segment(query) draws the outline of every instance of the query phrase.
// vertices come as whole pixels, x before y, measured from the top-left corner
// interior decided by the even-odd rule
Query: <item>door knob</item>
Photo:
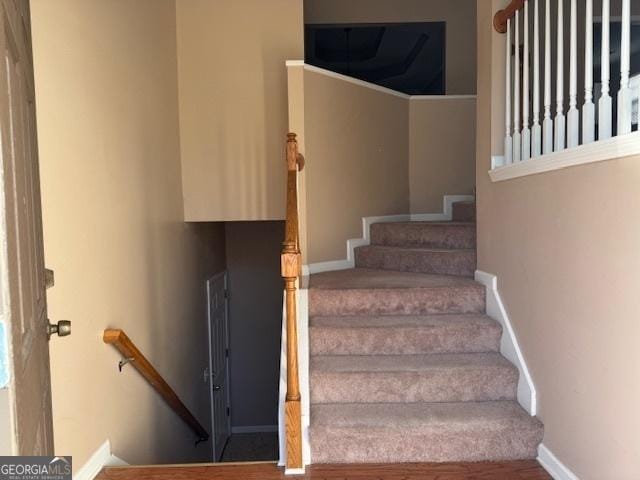
[[[213,389],[214,391],[218,391],[221,390],[222,387],[219,385],[213,385]]]
[[[50,338],[52,334],[56,334],[61,337],[67,336],[71,334],[71,322],[67,320],[61,320],[56,323],[58,324],[53,324],[49,323],[47,327],[47,334]]]

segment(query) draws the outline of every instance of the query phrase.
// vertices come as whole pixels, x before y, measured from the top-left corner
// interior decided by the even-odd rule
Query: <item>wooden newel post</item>
[[[298,150],[295,133],[288,133],[287,138],[287,207],[285,233],[281,258],[281,273],[285,284],[286,322],[287,386],[285,409],[286,443],[287,454],[286,467],[290,469],[303,469],[302,448],[301,402],[298,367],[297,303],[297,291],[296,282],[300,273],[301,265],[301,258],[299,246],[297,199],[297,171],[302,169],[304,161]]]

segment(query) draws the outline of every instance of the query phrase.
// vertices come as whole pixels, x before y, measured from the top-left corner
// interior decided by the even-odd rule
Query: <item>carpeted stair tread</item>
[[[452,287],[466,287],[470,286],[484,289],[484,287],[472,279],[454,276],[408,272],[389,271],[361,268],[348,269],[318,273],[309,276],[309,289],[408,289]]]
[[[331,426],[337,428],[368,427],[392,430],[398,428],[420,428],[426,426],[446,426],[452,424],[459,424],[470,425],[483,423],[487,421],[506,423],[524,420],[532,420],[532,424],[538,421],[532,417],[514,401],[497,401],[489,402],[410,403],[336,404],[312,405],[311,425],[316,426]]]
[[[314,463],[362,463],[423,462],[505,460],[535,458],[543,435],[543,425],[535,418],[530,416],[514,401],[497,401],[493,402],[361,404],[319,404],[311,406],[311,422],[310,439]]]
[[[473,277],[476,267],[476,249],[443,249],[370,245],[355,248],[355,266],[359,268],[368,268],[399,271]]]
[[[482,352],[498,351],[502,329],[499,323],[485,315],[473,314],[446,314],[442,315],[426,315],[327,317],[311,317],[310,322],[310,355],[376,355]]]
[[[310,318],[310,327],[317,328],[387,328],[391,329],[396,328],[431,328],[443,326],[448,326],[463,327],[467,325],[475,325],[483,327],[495,326],[498,332],[501,328],[498,322],[484,314],[444,314],[440,315],[393,315],[371,316],[318,316]]]
[[[311,356],[310,370],[311,374],[311,403],[391,403],[485,401],[515,399],[518,379],[518,370],[499,353],[479,353],[471,354],[391,355],[353,356]]]
[[[414,222],[377,223],[370,226],[371,245],[407,247],[439,248],[450,249],[471,249],[476,247],[476,224],[471,222]]]
[[[309,316],[350,315],[372,315],[466,313],[480,313],[485,311],[485,288],[470,278],[465,277],[356,268],[347,270],[327,272],[311,275],[309,290]]]
[[[391,372],[399,373],[409,371],[415,372],[447,369],[487,368],[492,367],[516,371],[518,370],[506,359],[498,353],[492,352],[482,353],[440,354],[394,355],[365,355],[343,356],[327,355],[311,357],[311,369],[316,371],[337,373],[354,372]]]

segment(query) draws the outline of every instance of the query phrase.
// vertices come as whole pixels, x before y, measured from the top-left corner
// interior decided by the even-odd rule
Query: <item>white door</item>
[[[2,55],[0,69],[0,133],[1,137],[0,226],[0,320],[8,335],[1,340],[8,349],[8,363],[3,390],[8,398],[0,415],[9,415],[10,423],[0,432],[4,443],[3,450],[15,455],[53,455],[53,438],[45,284],[45,277],[37,147],[29,6],[28,1],[0,0],[0,51]]]
[[[212,426],[212,435],[213,461],[219,461],[226,443],[230,435],[230,405],[228,353],[227,291],[226,273],[222,273],[208,280],[207,285],[209,332],[209,367]]]

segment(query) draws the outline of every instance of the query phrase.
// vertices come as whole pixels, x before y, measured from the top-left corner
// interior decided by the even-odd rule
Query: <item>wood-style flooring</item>
[[[283,470],[272,463],[229,464],[131,467],[114,467],[104,469],[95,480],[253,480],[433,480],[550,480],[551,478],[535,460],[525,461],[486,463],[419,464],[341,465],[313,465],[308,467],[305,475],[295,476],[285,476]]]

